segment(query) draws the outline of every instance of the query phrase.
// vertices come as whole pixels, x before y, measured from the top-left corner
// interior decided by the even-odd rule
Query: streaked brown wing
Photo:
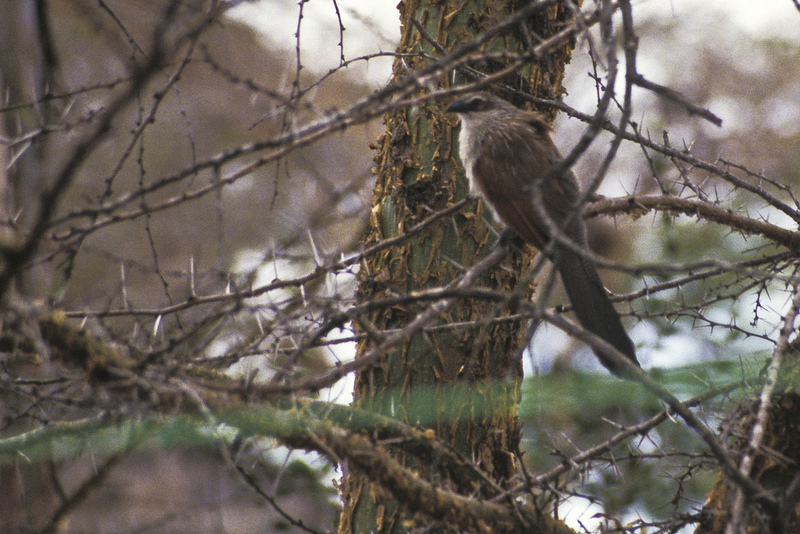
[[[537,127],[524,120],[513,120],[503,126],[502,132],[493,133],[488,136],[480,157],[476,160],[473,170],[473,177],[482,194],[492,206],[502,221],[530,244],[538,248],[543,248],[549,240],[549,233],[533,201],[533,194],[541,195],[541,206],[546,212],[554,225],[560,227],[570,214],[577,194],[577,186],[573,175],[545,177],[546,173],[561,157],[549,136],[546,126]],[[541,187],[540,180],[549,180]]]
[[[544,228],[537,225],[537,219],[533,217],[534,207],[526,195],[519,195],[512,197],[500,195],[486,195],[486,199],[492,206],[497,215],[504,224],[520,236],[524,241],[538,249],[544,248],[548,241]]]

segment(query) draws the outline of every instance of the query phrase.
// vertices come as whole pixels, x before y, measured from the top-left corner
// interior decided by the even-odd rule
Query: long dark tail
[[[561,249],[555,255],[555,264],[560,274],[576,315],[583,327],[605,340],[639,366],[634,346],[621,323],[619,316],[610,301],[594,265],[584,257],[568,249]],[[598,350],[594,351],[602,364],[616,375],[624,377],[624,369]]]

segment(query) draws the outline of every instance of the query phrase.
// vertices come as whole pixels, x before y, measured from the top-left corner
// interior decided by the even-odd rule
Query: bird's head
[[[480,92],[463,97],[452,102],[446,109],[446,111],[456,113],[462,115],[485,112],[501,109],[507,109],[513,107],[510,103],[487,92]]]

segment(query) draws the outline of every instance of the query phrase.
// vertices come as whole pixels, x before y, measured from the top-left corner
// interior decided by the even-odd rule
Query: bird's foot
[[[524,249],[525,243],[521,237],[515,232],[508,228],[504,228],[500,233],[495,247],[503,247],[511,251],[515,250],[519,251]]]

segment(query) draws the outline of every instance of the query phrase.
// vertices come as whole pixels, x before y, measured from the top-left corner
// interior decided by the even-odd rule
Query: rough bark
[[[741,402],[736,410],[732,412],[723,425],[724,434],[728,437],[727,446],[740,465],[745,454],[753,456],[749,474],[753,481],[765,489],[777,504],[761,502],[751,496],[741,495],[739,487],[721,473],[706,500],[696,534],[721,534],[729,532],[731,523],[738,523],[740,530],[748,532],[800,532],[800,446],[800,393],[797,388],[800,383],[800,345],[796,339],[787,351],[775,394],[770,397],[765,422],[757,450],[751,450],[752,434],[757,421],[761,401],[756,397],[751,397]]]
[[[434,430],[437,438],[475,462],[490,480],[502,485],[518,473],[514,451],[518,448],[520,429],[517,413],[520,393],[521,353],[526,325],[514,322],[411,336],[403,345],[356,378],[355,405]],[[440,103],[429,102],[385,117],[386,132],[376,142],[375,186],[372,213],[365,246],[393,236],[425,219],[429,215],[466,197],[469,188],[456,158],[456,122],[444,113]],[[487,254],[497,240],[485,209],[479,202],[361,265],[359,298],[371,301],[448,283]],[[436,57],[440,52],[425,38],[430,35],[447,51],[497,24],[524,3],[503,1],[471,2],[445,2],[429,0],[412,0],[399,3],[403,33],[397,53],[410,54],[422,51]],[[406,532],[414,520],[403,504],[389,497],[378,484],[356,471],[346,473],[341,486],[346,505],[340,521],[339,532]],[[501,79],[504,84],[545,97],[562,90],[560,85],[572,46],[568,44],[539,64],[532,64]],[[560,4],[529,18],[526,33],[517,28],[500,34],[485,45],[485,52],[520,52],[526,48],[525,33],[545,38],[557,31],[569,13]],[[517,251],[481,279],[481,286],[513,292],[533,260],[532,250]],[[395,457],[404,465],[417,469],[421,476],[467,495],[481,495],[482,480],[464,480],[436,465],[418,465],[398,452]],[[496,303],[464,298],[438,319],[440,325],[479,320],[497,315]],[[425,302],[380,309],[368,317],[369,329],[402,328],[425,308]],[[427,65],[424,58],[407,56],[394,66],[397,79]],[[484,73],[498,72],[507,65],[499,62],[475,62],[470,66]],[[359,345],[359,355],[370,349],[369,337]],[[463,73],[455,76],[456,85],[467,81]],[[533,287],[526,287],[523,298],[529,298]],[[420,22],[426,37],[410,19]],[[442,87],[449,84],[453,78],[441,80]]]

